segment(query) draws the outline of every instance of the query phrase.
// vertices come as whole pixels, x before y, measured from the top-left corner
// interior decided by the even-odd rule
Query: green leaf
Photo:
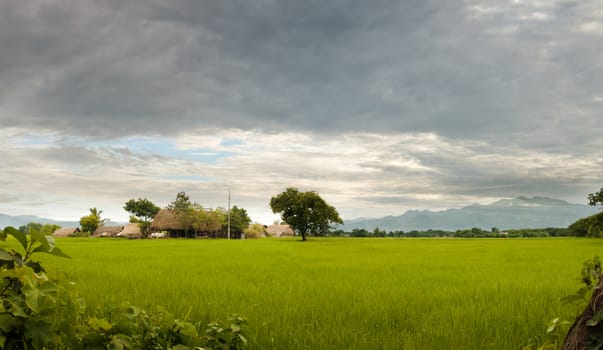
[[[45,235],[39,231],[35,229],[30,229],[29,233],[32,240],[33,241],[40,243],[47,251],[51,250],[50,246],[47,240]]]
[[[20,231],[10,226],[4,229],[4,232],[9,234],[16,238],[20,243],[24,249],[25,250],[27,250],[27,239],[25,235]]]
[[[39,289],[31,285],[27,285],[22,289],[24,296],[25,294],[25,300],[26,304],[33,312],[38,313],[40,312],[40,305],[39,303],[40,293]]]
[[[10,314],[4,313],[0,315],[0,330],[7,333],[10,332],[11,328],[17,325],[18,324],[14,318]]]
[[[0,248],[0,260],[7,261],[13,260],[13,256],[6,251],[4,249]]]

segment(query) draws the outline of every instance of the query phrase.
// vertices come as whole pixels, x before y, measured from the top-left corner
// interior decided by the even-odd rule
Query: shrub
[[[264,226],[261,224],[255,223],[253,224],[252,224],[243,231],[245,238],[249,238],[254,239],[262,237],[265,233],[266,232]]]

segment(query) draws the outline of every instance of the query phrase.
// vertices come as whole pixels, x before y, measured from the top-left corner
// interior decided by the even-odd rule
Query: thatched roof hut
[[[294,232],[292,228],[288,225],[284,224],[285,225],[278,224],[274,224],[269,226],[266,228],[266,234],[269,236],[273,237],[277,237],[294,236]]]
[[[99,226],[94,232],[92,235],[94,237],[114,237],[124,229],[124,226]]]
[[[82,231],[80,229],[76,227],[77,228],[62,228],[55,231],[54,232],[52,235],[54,237],[68,237],[76,233],[78,233]]]
[[[131,239],[135,239],[142,238],[142,234],[139,225],[136,223],[129,223],[123,228],[124,229],[115,236],[120,237],[122,237]]]
[[[156,215],[153,220],[150,226],[150,232],[167,231],[184,231],[185,229],[183,222],[179,220],[177,212],[173,210],[167,209],[161,209]]]

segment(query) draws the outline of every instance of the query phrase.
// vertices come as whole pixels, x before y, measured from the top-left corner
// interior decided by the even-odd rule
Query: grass
[[[288,239],[270,239],[235,241],[217,240],[128,240],[72,238],[59,240],[58,245],[74,258],[70,260],[47,256],[43,258],[50,273],[59,270],[66,271],[91,309],[102,308],[126,300],[151,310],[160,304],[175,314],[208,321],[225,318],[232,313],[243,314],[250,321],[246,332],[254,349],[522,349],[533,337],[543,335],[548,320],[561,315],[576,315],[575,307],[560,304],[559,298],[575,291],[579,286],[576,278],[583,261],[602,251],[603,240],[571,239],[311,239],[305,243]]]

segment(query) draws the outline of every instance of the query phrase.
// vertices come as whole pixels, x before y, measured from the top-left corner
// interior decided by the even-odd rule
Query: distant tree
[[[107,223],[109,219],[101,219],[102,210],[99,210],[95,207],[89,209],[90,213],[89,215],[85,216],[80,219],[80,225],[83,232],[94,233],[99,226],[102,226]]]
[[[291,226],[296,233],[302,236],[302,241],[306,241],[306,235],[323,235],[328,233],[330,223],[335,223],[344,224],[335,208],[327,203],[315,192],[311,191],[305,192],[301,192],[296,188],[288,188],[277,196],[271,198],[270,205],[273,213],[281,213],[282,220]]]
[[[19,231],[25,234],[27,234],[32,230],[40,231],[42,228],[42,224],[35,222],[29,222],[28,224],[20,226],[19,229]]]
[[[186,238],[188,236],[188,232],[192,229],[196,219],[196,206],[188,197],[185,192],[179,192],[176,197],[176,200],[170,203],[167,208],[176,212],[179,222],[184,229]]]
[[[160,208],[152,202],[145,198],[143,199],[139,198],[138,200],[130,199],[124,206],[124,210],[131,214],[130,217],[130,223],[136,223],[140,226],[141,233],[144,238],[148,237],[148,230],[155,215],[159,212]]]
[[[386,231],[384,230],[382,230],[377,227],[373,230],[372,235],[374,237],[386,237],[387,235]]]
[[[100,224],[99,219],[91,215],[87,215],[89,216],[85,216],[80,219],[79,223],[83,232],[87,232],[91,234],[98,228]]]
[[[41,223],[34,222],[30,222],[26,225],[23,225],[19,227],[19,231],[25,234],[29,234],[29,232],[33,230],[41,233],[45,235],[48,235],[61,228],[61,226],[54,224],[46,224],[42,225]]]
[[[222,208],[212,209],[205,209],[197,204],[191,213],[193,213],[192,220],[192,227],[196,233],[201,233],[208,236],[212,237],[216,237],[219,232],[224,224],[225,220],[225,212]]]
[[[52,224],[45,224],[41,227],[40,232],[45,235],[49,235],[53,233],[57,230],[61,228],[61,226],[60,225]]]
[[[251,220],[247,213],[247,211],[243,208],[238,208],[237,206],[233,206],[230,211],[230,228],[231,234],[236,234],[240,235],[243,231],[249,227]],[[222,232],[226,235],[228,224],[227,219],[223,225]]]
[[[597,204],[603,205],[603,188],[601,188],[598,192],[592,193],[588,195],[589,203],[589,205],[594,206],[599,205]]]
[[[176,197],[176,200],[170,203],[167,207],[167,209],[169,209],[177,211],[185,211],[190,209],[193,207],[193,203],[190,200],[188,196],[185,192],[179,192]]]

